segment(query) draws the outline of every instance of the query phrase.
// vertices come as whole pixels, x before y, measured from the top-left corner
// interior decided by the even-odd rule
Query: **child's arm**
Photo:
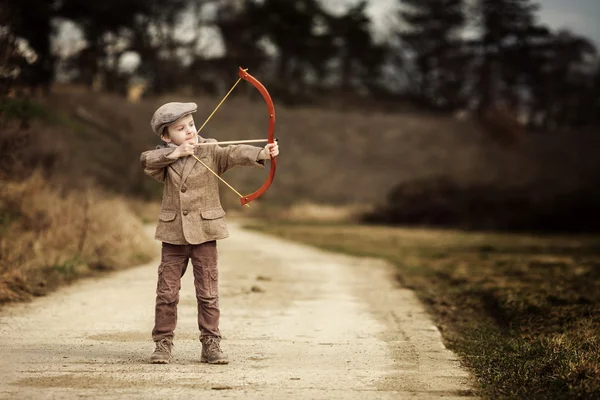
[[[140,161],[143,169],[145,173],[160,182],[164,182],[166,175],[166,167],[176,161],[181,157],[184,157],[188,155],[193,154],[194,146],[187,143],[185,143],[179,146],[163,148],[147,151],[141,154]]]
[[[277,156],[279,152],[277,143],[270,143],[263,148],[247,145],[234,145],[223,148],[219,147],[215,149],[219,167],[219,173],[222,174],[236,166],[264,167],[265,163],[265,160],[270,159],[271,156]]]

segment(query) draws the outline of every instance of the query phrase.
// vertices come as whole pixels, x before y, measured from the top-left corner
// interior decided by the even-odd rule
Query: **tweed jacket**
[[[155,239],[172,244],[196,244],[225,238],[229,236],[225,218],[225,212],[220,203],[218,179],[200,163],[191,156],[174,159],[166,158],[174,150],[176,146],[164,144],[153,150],[142,152],[140,160],[145,173],[164,184],[162,202],[155,235]],[[225,147],[215,146],[200,146],[195,149],[195,155],[215,172],[220,175],[236,166],[264,167],[264,160],[256,160],[263,148],[247,145],[236,145]],[[199,138],[199,142],[217,142],[213,139]]]

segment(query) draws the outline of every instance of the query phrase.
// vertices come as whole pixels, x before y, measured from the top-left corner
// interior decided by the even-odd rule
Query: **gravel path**
[[[6,306],[0,312],[0,355],[0,399],[155,399],[238,398],[251,399],[274,398],[307,399],[390,399],[471,398],[470,376],[460,366],[456,356],[444,347],[438,331],[411,291],[397,287],[391,267],[379,261],[340,256],[240,229],[236,223],[230,223],[231,238],[219,242],[223,348],[232,361],[228,366],[201,364],[191,269],[184,275],[172,363],[168,365],[149,365],[153,344],[150,338],[158,261],[97,279],[87,279],[31,303]]]

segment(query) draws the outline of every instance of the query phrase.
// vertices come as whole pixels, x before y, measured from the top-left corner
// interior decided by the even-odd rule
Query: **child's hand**
[[[279,150],[277,142],[273,143],[270,143],[265,146],[262,152],[262,159],[268,159],[272,157],[276,157],[279,153]]]
[[[194,145],[186,142],[177,147],[174,151],[167,156],[169,158],[174,159],[188,156],[194,154]]]

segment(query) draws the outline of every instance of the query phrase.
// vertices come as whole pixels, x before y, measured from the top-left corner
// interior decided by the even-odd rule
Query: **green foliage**
[[[8,98],[0,99],[0,118],[6,121],[14,120],[20,122],[22,127],[25,127],[34,121],[38,120],[53,126],[60,126],[81,133],[89,133],[92,127],[85,123],[43,103],[32,99],[15,97],[17,98]]]
[[[0,206],[0,234],[4,234],[8,232],[13,224],[19,222],[22,216],[15,212],[6,209],[2,206]]]
[[[30,121],[28,120],[38,119],[47,121],[51,119],[51,114],[45,106],[38,102],[29,99],[15,98],[4,98],[0,100],[0,117],[9,120]]]
[[[76,278],[80,274],[80,270],[86,265],[78,257],[74,257],[68,260],[67,260],[62,263],[49,266],[49,269],[54,273],[56,273],[62,277],[65,281],[70,281]]]

